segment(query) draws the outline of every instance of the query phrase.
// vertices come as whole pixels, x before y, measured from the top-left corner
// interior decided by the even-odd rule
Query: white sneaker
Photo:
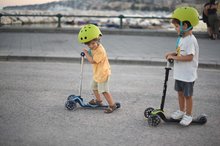
[[[180,122],[181,125],[186,126],[187,126],[192,122],[193,118],[193,117],[188,115],[184,115],[182,120]]]
[[[172,114],[171,113],[171,118],[176,120],[179,119],[183,118],[183,117],[185,114],[185,112],[178,110],[177,111]]]

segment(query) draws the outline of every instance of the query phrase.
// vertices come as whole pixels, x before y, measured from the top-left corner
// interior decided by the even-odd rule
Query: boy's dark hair
[[[193,27],[189,21],[184,21],[182,22],[183,26],[185,24],[187,24],[187,28],[191,27],[190,31],[191,29],[192,31]],[[180,26],[180,20],[173,18],[175,19],[172,19],[171,23],[174,24],[179,24]]]

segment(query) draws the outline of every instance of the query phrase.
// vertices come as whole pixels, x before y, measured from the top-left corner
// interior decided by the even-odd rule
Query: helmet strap
[[[187,32],[192,29],[192,26],[191,26],[185,30],[183,30],[183,24],[181,20],[180,23],[180,32],[179,36],[182,37],[185,32]]]
[[[180,43],[181,36],[178,36],[176,43],[176,50],[179,46],[179,42]]]
[[[181,37],[183,37],[184,33],[190,31],[192,27],[193,26],[191,26],[185,30],[183,30],[183,24],[181,20],[180,25],[180,33],[177,39],[176,44],[176,48],[178,48],[180,41]]]

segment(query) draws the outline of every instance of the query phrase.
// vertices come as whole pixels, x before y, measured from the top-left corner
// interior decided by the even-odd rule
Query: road
[[[106,114],[101,110],[91,110],[79,108],[73,111],[69,111],[64,108],[64,103],[69,94],[78,94],[80,65],[75,63],[10,62],[0,62],[0,145],[9,146],[19,145],[26,146],[30,145],[35,146],[41,145],[54,146],[67,145],[84,146],[144,146],[148,145],[155,146],[177,146],[188,145],[195,146],[220,145],[220,119],[219,115],[220,107],[220,70],[198,69],[199,78],[195,83],[194,105],[193,112],[195,117],[204,112],[208,117],[208,122],[204,125],[192,125],[188,127],[183,127],[178,124],[168,124],[163,122],[157,127],[149,127],[143,113],[146,107],[159,107],[163,87],[164,75],[164,67],[125,65],[112,65],[111,90],[114,99],[122,104],[122,108],[111,114]],[[165,107],[165,111],[168,116],[177,109],[177,98],[176,93],[173,88],[172,70],[168,84],[167,98]],[[90,89],[90,82],[92,73],[90,64],[86,64],[85,68],[83,84],[83,96],[86,102],[93,98]]]

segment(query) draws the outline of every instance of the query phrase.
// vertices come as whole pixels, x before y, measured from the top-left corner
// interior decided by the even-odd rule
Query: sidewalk
[[[77,30],[65,29],[47,29],[43,28],[39,29],[24,29],[20,28],[12,29],[7,29],[3,27],[0,27],[0,61],[49,61],[68,62],[72,62],[79,61],[81,49],[86,46],[77,43]],[[135,30],[118,30],[111,31],[103,30],[103,35],[102,42],[106,49],[111,63],[124,64],[153,65],[165,65],[166,60],[164,58],[164,54],[169,51],[175,50],[176,34],[173,32],[156,31],[156,32],[151,31]],[[200,47],[200,58],[199,63],[200,67],[220,69],[220,40],[215,41],[204,38],[205,34],[203,33],[197,33],[198,42]]]

